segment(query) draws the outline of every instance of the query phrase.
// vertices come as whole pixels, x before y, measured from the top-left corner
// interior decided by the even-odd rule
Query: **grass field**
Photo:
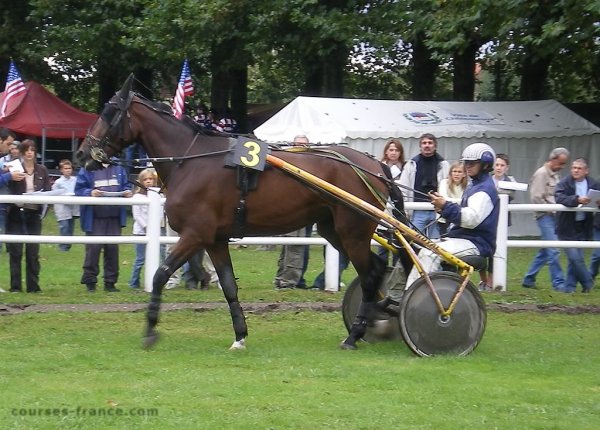
[[[402,342],[363,344],[357,352],[342,351],[337,347],[345,332],[340,312],[299,312],[247,313],[250,335],[246,352],[227,351],[233,339],[230,317],[224,309],[201,313],[192,311],[163,312],[159,329],[163,338],[151,352],[140,349],[144,312],[102,313],[82,312],[24,313],[0,318],[2,405],[0,409],[0,429],[103,429],[107,428],[222,429],[301,429],[310,428],[365,429],[495,428],[502,429],[591,429],[600,427],[600,320],[596,314],[577,314],[524,312],[512,313],[489,311],[487,329],[480,346],[469,357],[416,358]],[[0,302],[7,304],[52,303],[147,303],[147,294],[129,291],[126,286],[133,254],[133,245],[121,245],[121,292],[88,294],[79,282],[84,246],[76,245],[68,254],[57,251],[54,245],[42,245],[42,294],[0,294]],[[311,291],[274,291],[271,282],[276,269],[278,251],[262,252],[250,248],[232,250],[242,302],[341,302],[342,295]],[[521,289],[520,280],[535,250],[509,249],[507,293],[485,293],[486,302],[600,306],[600,293],[553,294],[546,269],[538,279],[539,290]],[[222,294],[215,288],[208,291],[189,291],[179,288],[165,291],[166,302],[223,302]],[[312,249],[308,280],[312,280],[323,267],[321,247]],[[7,255],[0,254],[0,283],[8,282]],[[54,219],[46,218],[44,234],[55,234]],[[346,284],[355,276],[351,268],[343,274]]]
[[[80,283],[84,245],[74,245],[70,252],[59,252],[54,245],[42,244],[40,253],[42,266],[40,283],[43,293],[34,295],[28,294],[0,294],[0,301],[7,303],[95,303],[146,302],[147,298],[146,294],[130,291],[127,287],[134,255],[134,245],[120,245],[121,270],[118,285],[122,293],[108,294],[101,291],[94,295],[88,294]],[[272,283],[276,271],[279,248],[274,251],[258,251],[253,246],[243,249],[231,249],[236,275],[239,279],[240,297],[241,302],[258,301],[322,301],[341,302],[341,294],[332,294],[320,292],[299,290],[291,291],[274,291]],[[486,294],[486,300],[503,302],[576,304],[589,304],[600,305],[600,294],[596,289],[586,296],[579,293],[569,295],[554,293],[550,286],[548,270],[544,269],[538,276],[538,290],[526,290],[521,287],[521,280],[536,250],[509,248],[507,267],[507,292]],[[164,296],[165,302],[189,302],[222,300],[222,294],[215,287],[208,291],[188,291],[179,288],[172,290],[166,290]],[[309,266],[306,278],[310,284],[323,268],[322,247],[314,246],[311,250]],[[8,291],[8,256],[2,251],[0,258],[0,286]],[[56,221],[51,213],[45,218],[43,234],[52,235],[57,234]],[[342,281],[347,284],[356,276],[355,271],[351,267],[343,273]],[[132,228],[128,226],[125,231],[130,232]],[[476,274],[473,281],[478,282]],[[566,267],[565,260],[562,267]]]
[[[161,328],[163,339],[151,352],[139,349],[143,314],[76,313],[24,314],[2,318],[2,403],[0,417],[2,428],[19,429],[86,428],[243,429],[305,429],[309,428],[364,429],[398,428],[403,429],[462,428],[537,429],[592,429],[600,426],[600,324],[597,316],[529,313],[508,314],[491,311],[485,338],[477,350],[467,358],[443,357],[427,359],[415,358],[401,342],[362,345],[358,352],[343,351],[336,347],[344,334],[340,313],[286,312],[247,316],[251,334],[246,352],[227,352],[232,337],[228,313],[220,310],[203,313],[184,311],[164,313]]]

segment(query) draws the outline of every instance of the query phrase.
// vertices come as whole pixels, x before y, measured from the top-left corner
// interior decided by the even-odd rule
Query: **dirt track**
[[[44,304],[22,305],[0,304],[0,315],[13,315],[25,313],[74,312],[144,312],[148,304]],[[600,313],[600,306],[589,306],[585,305],[577,306],[554,305],[518,304],[507,304],[491,303],[487,305],[488,310],[507,312],[535,312],[548,313],[555,312],[571,314],[577,314],[590,313],[595,314]],[[294,302],[285,302],[281,303],[246,303],[242,305],[246,313],[252,313],[259,314],[278,311],[295,311],[310,310],[324,312],[340,311],[341,307],[339,303],[311,302],[300,303]],[[161,306],[161,311],[173,311],[185,309],[190,309],[201,312],[217,309],[227,309],[226,303],[166,303]]]

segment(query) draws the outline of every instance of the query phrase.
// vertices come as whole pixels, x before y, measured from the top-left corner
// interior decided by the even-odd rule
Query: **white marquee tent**
[[[520,182],[527,182],[535,170],[543,164],[552,149],[559,146],[567,147],[574,156],[584,156],[590,161],[590,174],[600,179],[600,129],[554,100],[511,102],[446,102],[377,100],[307,97],[298,97],[254,131],[259,139],[272,143],[290,142],[296,134],[306,134],[312,143],[344,143],[354,148],[380,157],[386,142],[391,138],[400,138],[408,158],[418,154],[418,137],[424,133],[433,133],[439,140],[438,152],[450,161],[458,159],[464,147],[474,142],[483,141],[489,144],[498,152],[509,154],[511,162],[510,172]],[[537,230],[530,214],[514,214],[510,234],[515,236],[536,234]],[[529,202],[527,193],[517,192],[515,203]],[[563,175],[568,174],[568,170],[564,170]]]

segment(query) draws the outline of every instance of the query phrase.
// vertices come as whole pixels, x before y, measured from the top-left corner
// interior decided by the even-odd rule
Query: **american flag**
[[[0,118],[4,117],[8,109],[9,105],[9,101],[18,94],[27,90],[16,67],[13,61],[11,59],[4,95],[4,99],[1,106],[0,111]]]
[[[184,61],[183,67],[176,92],[173,106],[173,110],[175,115],[178,119],[181,119],[184,113],[185,99],[186,96],[190,96],[194,94],[194,88],[188,64],[187,57]]]

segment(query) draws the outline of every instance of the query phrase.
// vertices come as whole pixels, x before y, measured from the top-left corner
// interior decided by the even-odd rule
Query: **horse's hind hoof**
[[[241,339],[238,341],[234,341],[232,345],[230,346],[229,350],[232,351],[241,350],[245,350],[246,348],[246,346],[245,339]]]
[[[154,332],[145,336],[144,337],[142,341],[142,347],[147,350],[152,348],[157,342],[159,338],[159,336],[158,332]]]

